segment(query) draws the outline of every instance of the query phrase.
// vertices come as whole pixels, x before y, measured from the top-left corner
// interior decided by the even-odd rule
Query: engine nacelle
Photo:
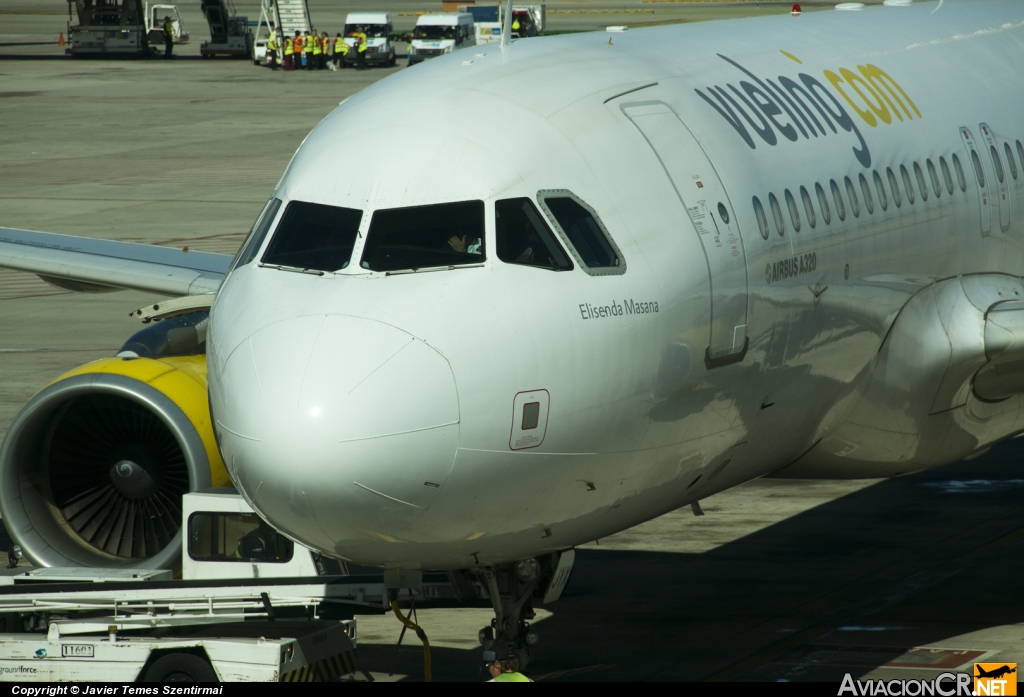
[[[206,360],[204,355],[146,358],[127,352],[118,357],[99,360],[67,373],[32,398],[11,424],[0,452],[0,510],[9,532],[34,564],[42,566],[133,566],[147,568],[173,568],[180,565],[182,537],[181,496],[188,491],[231,485],[213,435],[206,385]]]

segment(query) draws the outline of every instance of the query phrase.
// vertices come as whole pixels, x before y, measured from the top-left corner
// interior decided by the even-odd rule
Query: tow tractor
[[[124,567],[106,569],[81,567],[33,569],[13,576],[0,577],[0,679],[23,681],[325,681],[356,673],[357,624],[354,613],[393,610],[402,617],[394,601],[401,578],[388,580],[384,575],[350,575],[343,563],[323,556],[281,535],[263,521],[233,489],[220,488],[185,494],[181,508],[187,537],[182,549],[180,579],[169,570]],[[456,595],[446,574],[419,574],[409,594],[429,603],[453,601]]]
[[[173,44],[183,44],[189,41],[190,35],[185,28],[180,13],[175,5],[159,4],[150,5],[146,3],[146,13],[145,17],[148,40],[151,46],[161,46],[164,42],[164,17],[170,18]]]

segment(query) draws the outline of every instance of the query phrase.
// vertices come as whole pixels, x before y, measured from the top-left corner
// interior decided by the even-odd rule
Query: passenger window
[[[584,271],[596,275],[625,272],[625,264],[619,252],[594,211],[566,191],[549,192],[540,192],[540,203],[558,224],[561,234],[574,251]]]
[[[931,180],[933,190],[937,198],[941,196],[941,186],[936,169],[932,161],[929,158],[926,163],[930,180]]]
[[[784,193],[792,224],[795,232],[800,232],[801,226],[799,211],[794,198],[789,189],[786,189]]]
[[[863,173],[859,174],[859,181],[864,200],[865,206],[869,214],[873,214],[874,208],[873,198],[869,184]]]
[[[830,187],[837,211],[837,215],[841,221],[845,220],[845,207],[839,187],[833,178],[830,182]]]
[[[979,186],[983,188],[985,187],[985,176],[982,163],[976,150],[972,149],[971,154],[972,165],[974,169]]]
[[[886,211],[888,206],[888,200],[882,179],[878,171],[874,169],[873,174],[873,178],[880,205],[883,211]]]
[[[990,154],[999,183],[1004,183],[1005,179],[1005,174],[1001,160],[998,151],[994,145],[990,145]]]
[[[538,267],[558,271],[571,270],[573,265],[529,197],[496,201],[495,207],[497,257],[505,263]]]
[[[290,201],[261,261],[263,265],[282,266],[301,269],[333,272],[348,266],[362,216],[361,210],[297,201]]]
[[[816,227],[816,218],[811,198],[805,186],[800,186],[800,192],[806,215],[809,224],[812,229]]]
[[[902,203],[902,199],[897,179],[891,168],[886,168],[887,177],[888,179],[894,202],[897,208],[900,208]]]
[[[966,191],[966,179],[959,157],[953,153],[952,157],[955,171],[957,175],[959,187],[962,193]]]
[[[942,171],[943,180],[944,180],[946,188],[948,194],[952,195],[954,186],[949,167],[944,157],[940,157],[940,167]]]
[[[851,210],[855,217],[859,217],[860,211],[859,201],[853,184],[848,176],[844,178],[844,182],[850,203]]]
[[[1017,165],[1014,158],[1013,151],[1009,143],[1004,143],[1004,149],[1012,178],[1017,180],[1018,174]]]
[[[769,230],[765,212],[762,205],[757,196],[752,197],[752,202],[760,233],[763,239],[767,240],[769,236]]]
[[[915,175],[921,195],[923,201],[927,201],[928,197],[928,187],[921,167],[916,160],[913,164]]]
[[[823,188],[820,183],[815,183],[815,189],[823,219],[826,225],[830,224],[830,209],[827,197]]]
[[[245,513],[195,512],[188,519],[188,553],[191,558],[198,561],[236,562],[251,563],[256,562],[285,563],[293,559],[294,547],[293,542],[280,534],[256,514]]]
[[[362,256],[361,267],[375,271],[416,270],[426,268],[479,264],[486,260],[484,230],[484,202],[472,201],[380,210],[373,213]]]
[[[254,224],[244,244],[239,250],[229,269],[233,270],[238,267],[246,265],[253,261],[273,223],[283,201],[273,197],[266,205]]]
[[[777,232],[782,237],[785,233],[785,221],[778,201],[774,194],[775,193],[769,193],[769,201],[772,211]]]
[[[915,195],[912,181],[908,170],[904,165],[900,165],[900,173],[902,178],[908,201],[911,205],[915,203]]]

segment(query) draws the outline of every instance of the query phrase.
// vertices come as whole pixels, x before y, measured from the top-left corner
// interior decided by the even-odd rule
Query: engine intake
[[[25,406],[12,423],[0,451],[0,510],[8,530],[36,566],[134,566],[146,568],[173,568],[181,564],[181,498],[184,493],[230,483],[214,441],[207,400],[205,355],[157,358],[109,358],[78,368],[41,391]]]

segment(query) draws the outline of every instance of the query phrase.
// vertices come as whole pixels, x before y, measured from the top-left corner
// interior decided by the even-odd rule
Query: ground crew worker
[[[284,70],[289,71],[294,69],[294,46],[292,37],[286,37],[284,41]]]
[[[310,67],[310,69],[319,69],[322,56],[322,45],[319,39],[319,35],[314,32],[311,38],[312,60]]]
[[[327,32],[321,32],[320,41],[322,49],[322,52],[320,68],[322,69],[327,68],[328,64],[333,64],[330,60],[330,53],[331,43],[330,38]]]
[[[165,16],[163,24],[163,30],[165,46],[165,58],[169,60],[172,56],[173,40],[173,25],[169,16]]]
[[[334,54],[336,69],[341,69],[345,67],[345,58],[348,52],[348,47],[341,33],[337,33],[334,43]]]
[[[494,651],[484,651],[484,660],[492,677],[489,682],[534,682],[519,671],[519,660],[514,650],[510,647]]]
[[[513,23],[512,24],[512,32],[515,33],[519,32],[520,28],[520,23],[518,19],[514,19]]]
[[[303,38],[300,31],[296,29],[293,43],[294,59],[294,69],[301,69],[302,67]]]
[[[273,25],[271,25],[271,31],[267,43],[268,65],[273,71],[278,69],[277,59],[279,47],[278,36]]]
[[[368,48],[367,41],[367,35],[363,32],[357,32],[356,36],[357,46],[357,58],[358,60],[357,69],[361,70],[366,68],[366,52]]]
[[[313,41],[309,31],[305,31],[303,38],[303,67],[310,71],[313,67],[312,62],[313,55],[312,51],[313,47],[312,45]]]

